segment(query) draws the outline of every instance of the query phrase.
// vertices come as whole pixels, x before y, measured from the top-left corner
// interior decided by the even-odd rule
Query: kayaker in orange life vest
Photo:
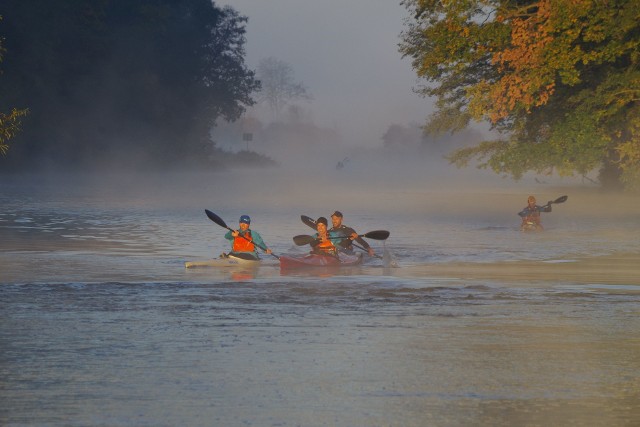
[[[360,237],[358,235],[352,228],[342,224],[343,215],[340,211],[336,211],[331,215],[332,227],[329,231],[338,237],[343,237],[339,240],[334,240],[334,245],[338,245],[353,253],[353,245],[352,243],[354,240],[360,244],[364,249],[368,251],[369,256],[374,256],[374,251],[366,241]]]
[[[324,217],[317,218],[316,225],[317,233],[313,236],[317,239],[309,245],[313,246],[312,253],[321,254],[326,254],[334,256],[337,256],[337,249],[329,237],[336,237],[327,231],[328,220]]]
[[[520,226],[521,231],[535,231],[544,229],[540,221],[540,212],[551,212],[552,210],[551,205],[553,201],[549,201],[545,206],[540,206],[536,204],[536,198],[532,195],[527,198],[527,206],[520,212],[517,214],[522,217],[521,228]]]
[[[244,259],[248,253],[256,259],[259,259],[257,250],[257,246],[261,246],[266,249],[266,254],[272,254],[271,250],[267,247],[259,233],[250,229],[251,218],[247,215],[242,215],[239,220],[239,230],[228,231],[224,237],[231,242],[232,250],[228,255],[240,254]]]

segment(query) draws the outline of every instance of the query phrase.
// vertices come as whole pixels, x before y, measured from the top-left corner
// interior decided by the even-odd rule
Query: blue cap
[[[240,223],[243,223],[250,224],[251,221],[249,216],[247,215],[242,215],[239,220]]]

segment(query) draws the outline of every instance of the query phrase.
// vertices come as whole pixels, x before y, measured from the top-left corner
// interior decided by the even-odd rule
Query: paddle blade
[[[301,246],[309,244],[316,240],[316,238],[312,236],[306,235],[298,235],[293,237],[293,240],[296,245]]]
[[[562,203],[566,201],[568,198],[568,196],[566,195],[564,195],[553,201],[554,204]]]
[[[220,226],[224,228],[228,228],[225,222],[218,216],[214,213],[206,209],[205,208],[205,212],[209,219],[216,223]]]
[[[368,238],[376,240],[385,240],[389,237],[390,233],[389,231],[385,230],[376,230],[364,234],[364,235],[361,236]]]
[[[316,221],[313,219],[305,215],[301,215],[301,219],[304,224],[314,229],[316,229]]]

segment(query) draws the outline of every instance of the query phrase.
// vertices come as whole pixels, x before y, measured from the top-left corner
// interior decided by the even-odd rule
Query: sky
[[[402,59],[398,49],[404,19],[408,16],[406,9],[396,0],[224,0],[215,2],[219,6],[229,5],[248,18],[246,37],[246,63],[254,71],[261,59],[274,57],[287,63],[293,68],[295,80],[304,84],[314,99],[309,103],[298,103],[308,111],[316,125],[338,130],[346,144],[373,147],[382,145],[382,137],[391,123],[405,125],[414,122],[422,124],[433,109],[433,102],[412,92],[418,81],[408,58]]]

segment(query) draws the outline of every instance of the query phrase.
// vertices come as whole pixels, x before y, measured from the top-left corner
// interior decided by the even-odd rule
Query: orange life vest
[[[250,230],[247,231],[242,238],[241,234],[234,238],[232,249],[233,252],[255,252],[255,246],[252,239]]]
[[[332,242],[330,241],[332,240],[326,240],[328,241],[321,242],[314,247],[318,251],[326,253],[333,255],[336,253],[336,248]]]

